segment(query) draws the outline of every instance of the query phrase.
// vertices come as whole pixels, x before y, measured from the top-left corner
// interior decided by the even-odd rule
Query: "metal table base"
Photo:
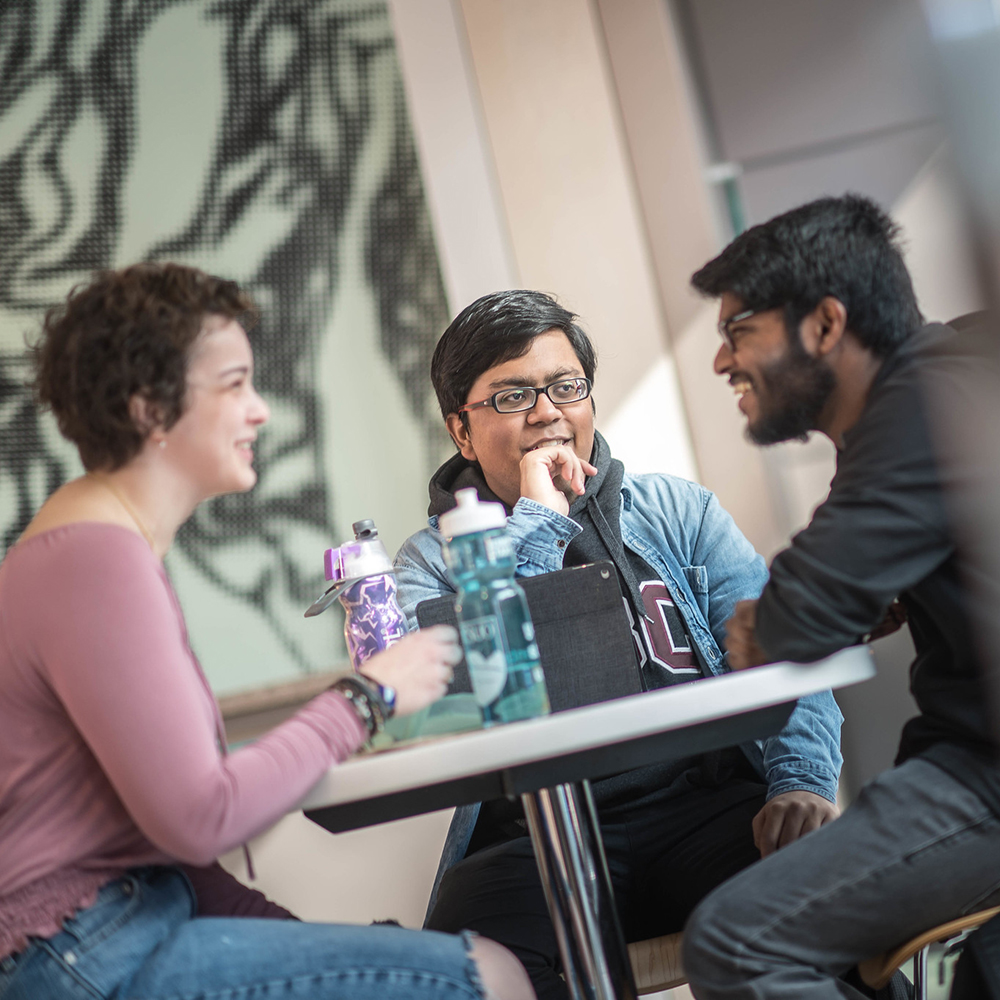
[[[524,793],[521,797],[544,891],[563,960],[564,975],[572,1000],[636,1000],[637,994],[625,941],[615,905],[614,895],[589,782],[585,780]]]

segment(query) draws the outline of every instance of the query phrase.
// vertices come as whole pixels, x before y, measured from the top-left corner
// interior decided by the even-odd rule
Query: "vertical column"
[[[554,293],[564,305],[580,315],[584,327],[595,341],[600,359],[595,395],[599,427],[630,471],[665,471],[696,478],[697,474],[632,175],[598,17],[590,0],[459,0],[518,271],[525,287]]]
[[[786,542],[786,528],[764,452],[743,440],[743,422],[727,384],[711,370],[719,339],[714,330],[718,305],[702,301],[689,286],[690,275],[722,248],[726,235],[704,176],[708,158],[697,103],[689,83],[684,49],[666,0],[595,0],[600,18],[658,288],[660,294],[701,482],[713,490],[757,549],[767,555]]]

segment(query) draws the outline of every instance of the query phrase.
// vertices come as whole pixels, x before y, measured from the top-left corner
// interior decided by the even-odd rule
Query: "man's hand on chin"
[[[757,642],[755,631],[757,600],[744,600],[736,603],[732,617],[726,623],[727,634],[724,644],[727,654],[726,659],[731,670],[740,670],[768,663],[767,656]]]
[[[542,504],[564,515],[568,515],[571,497],[582,496],[585,490],[585,478],[597,474],[597,469],[589,463],[579,458],[571,448],[565,445],[539,447],[526,453],[520,463],[520,495]]]
[[[822,796],[806,791],[793,791],[777,795],[769,801],[755,817],[752,823],[755,844],[763,858],[800,838],[804,835],[837,818],[840,814],[839,808]]]

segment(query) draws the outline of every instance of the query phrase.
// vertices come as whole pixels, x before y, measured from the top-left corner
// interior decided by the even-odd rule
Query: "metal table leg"
[[[913,969],[914,975],[913,980],[915,1000],[928,1000],[928,947],[924,947],[917,952],[913,959]]]
[[[614,902],[612,886],[600,836],[598,820],[588,782],[565,784],[521,795],[546,898],[562,956],[565,977],[572,1000],[636,1000],[636,989],[626,946]]]

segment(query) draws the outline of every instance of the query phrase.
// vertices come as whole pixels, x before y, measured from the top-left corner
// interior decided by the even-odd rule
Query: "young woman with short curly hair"
[[[259,833],[294,807],[329,766],[359,748],[384,710],[385,688],[395,688],[397,712],[414,712],[442,695],[459,654],[453,629],[418,632],[368,662],[350,698],[332,688],[252,745],[227,754],[217,705],[188,643],[183,617],[161,561],[181,523],[207,498],[254,486],[253,444],[269,410],[253,386],[253,356],[244,328],[252,304],[235,284],[175,264],[143,264],[102,274],[48,313],[35,353],[37,393],[81,455],[87,473],[53,493],[0,564],[0,998],[4,1000],[279,996],[328,1000],[501,997],[516,1000],[533,995],[518,961],[490,940],[389,928],[306,924],[228,876],[216,863],[217,856]]]

